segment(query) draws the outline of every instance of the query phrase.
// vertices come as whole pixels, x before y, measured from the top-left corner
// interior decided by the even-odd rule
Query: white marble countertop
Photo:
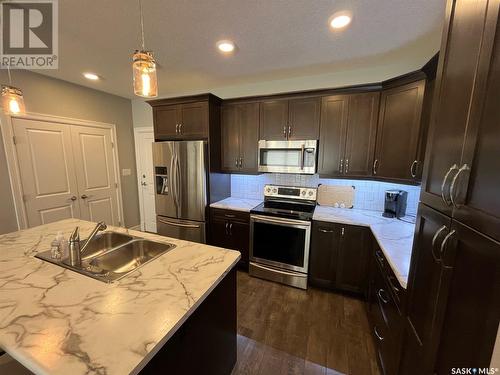
[[[80,226],[82,239],[95,227],[93,223],[72,219],[62,221],[0,236],[0,347],[34,373],[51,375],[84,374],[121,375],[139,372],[143,367],[187,319],[240,259],[240,252],[114,227],[107,229],[164,242],[174,243],[177,247],[113,284],[107,284],[34,257],[37,252],[48,250],[58,230],[62,230],[66,237],[76,225]]]
[[[224,209],[240,211],[249,212],[253,208],[262,203],[262,200],[231,197],[230,197],[225,199],[211,204],[210,207]]]
[[[389,263],[402,287],[406,289],[413,244],[413,239],[415,228],[415,224],[395,219],[383,218],[382,212],[356,209],[346,209],[329,207],[317,206],[313,218],[314,220],[365,226],[370,227],[373,234]],[[405,217],[404,220],[411,221],[416,220],[412,217]]]

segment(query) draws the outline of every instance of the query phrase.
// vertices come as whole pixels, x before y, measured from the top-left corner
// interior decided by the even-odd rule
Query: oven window
[[[300,267],[304,267],[304,258],[306,230],[304,229],[258,222],[254,222],[253,247],[253,256],[263,259]]]

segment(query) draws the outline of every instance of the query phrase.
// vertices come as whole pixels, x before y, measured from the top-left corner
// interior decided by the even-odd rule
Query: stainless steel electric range
[[[310,243],[311,225],[316,203],[317,188],[267,185],[264,188],[264,202],[250,211],[250,256],[249,275],[282,283],[303,289],[307,289],[307,279]]]

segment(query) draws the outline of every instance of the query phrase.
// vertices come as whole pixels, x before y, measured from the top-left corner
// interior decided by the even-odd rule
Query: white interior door
[[[154,175],[153,168],[152,145],[154,141],[154,134],[152,129],[141,129],[136,131],[136,154],[138,173],[139,190],[141,205],[141,229],[147,231],[157,233],[156,221]]]
[[[29,227],[35,226],[69,218],[80,218],[80,211],[77,184],[73,163],[74,157],[71,145],[71,126],[63,124],[25,119],[12,118],[16,147],[16,152],[19,165],[23,197]]]
[[[75,158],[75,169],[77,178],[81,215],[81,219],[95,222],[104,221],[108,224],[117,226],[120,225],[119,218],[117,200],[117,187],[113,159],[111,129],[103,128],[80,126],[71,126],[72,141]]]

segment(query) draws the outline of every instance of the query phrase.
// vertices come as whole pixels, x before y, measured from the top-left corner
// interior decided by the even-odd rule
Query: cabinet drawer
[[[212,208],[211,209],[211,213],[213,218],[220,219],[235,221],[238,221],[244,223],[249,224],[250,217],[248,212],[239,211],[222,209]]]
[[[387,285],[387,289],[393,298],[395,304],[400,312],[403,312],[403,308],[405,303],[406,293],[405,289],[401,286],[385,256],[382,251],[379,247],[377,243],[375,243],[374,250],[374,255],[379,269]]]

